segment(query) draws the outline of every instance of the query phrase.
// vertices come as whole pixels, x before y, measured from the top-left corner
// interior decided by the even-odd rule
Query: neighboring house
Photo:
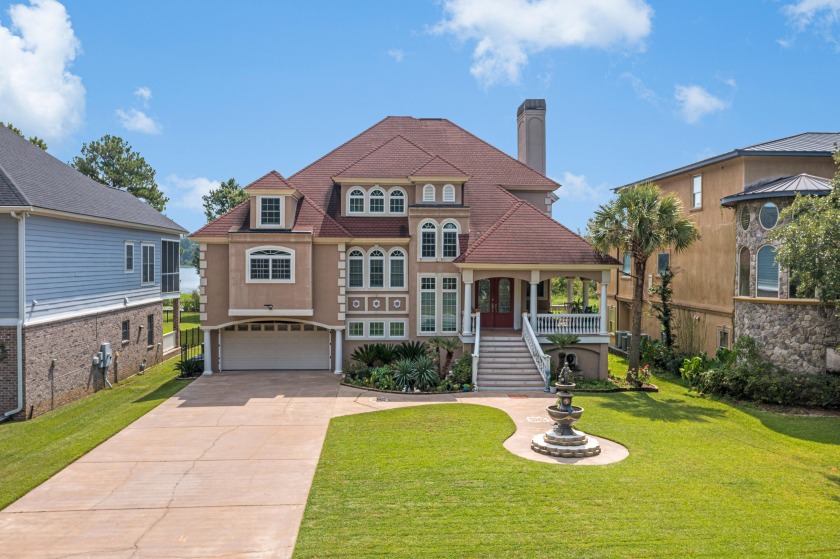
[[[790,284],[788,272],[775,262],[775,247],[767,238],[769,231],[778,225],[778,213],[798,194],[824,195],[830,191],[830,178],[836,173],[832,154],[840,140],[840,133],[805,133],[736,150],[632,183],[655,181],[664,191],[676,193],[699,228],[702,238],[684,253],[663,252],[653,256],[648,264],[647,286],[657,281],[659,271],[668,265],[677,272],[673,282],[675,307],[681,322],[693,321],[693,337],[698,350],[713,355],[718,347],[730,348],[738,335],[754,336],[767,356],[790,370],[825,371],[827,354],[840,340],[840,335],[832,311],[819,304],[813,294],[796,293]],[[632,269],[629,258],[624,258],[623,267],[610,290],[611,330],[628,331],[631,319],[632,286],[628,275]],[[643,319],[643,332],[659,339],[660,323],[647,313]]]
[[[478,358],[478,388],[543,388],[544,356],[539,344],[549,332],[566,331],[579,334],[582,342],[573,350],[584,375],[606,377],[608,340],[605,314],[550,314],[549,279],[581,277],[600,282],[602,303],[611,271],[619,262],[592,249],[586,241],[549,217],[558,184],[545,177],[545,101],[528,99],[518,110],[519,162],[447,120],[388,117],[287,179],[272,171],[245,188],[251,199],[191,235],[201,246],[201,327],[205,334],[205,371],[256,369],[330,369],[338,373],[355,348],[364,343],[425,340],[434,335],[458,336]],[[510,347],[509,359],[480,359],[481,354],[497,354],[501,346]]]
[[[181,227],[129,193],[98,184],[4,127],[0,127],[0,408],[0,417],[30,418],[106,386],[106,380],[122,379],[162,359],[162,299],[179,297],[178,255]],[[93,358],[107,341],[113,350],[113,362],[107,370],[93,364]]]

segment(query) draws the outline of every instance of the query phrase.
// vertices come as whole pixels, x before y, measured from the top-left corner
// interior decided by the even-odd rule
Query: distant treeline
[[[180,240],[180,266],[192,266],[196,255],[199,249],[199,244],[190,240],[187,236],[182,236]]]

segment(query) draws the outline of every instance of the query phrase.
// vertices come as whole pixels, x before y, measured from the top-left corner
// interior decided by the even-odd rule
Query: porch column
[[[204,375],[212,375],[212,369],[210,353],[211,347],[211,333],[209,329],[205,329],[204,332],[203,355],[204,355]]]
[[[343,334],[344,330],[340,330],[336,329],[335,332],[335,367],[334,374],[342,374],[343,372],[342,368],[343,364]]]
[[[573,292],[574,278],[567,278],[567,302],[570,306],[573,302]]]
[[[583,295],[583,304],[582,306],[584,310],[589,306],[589,280],[583,277],[582,297]]]
[[[462,306],[463,306],[462,325],[462,334],[466,336],[472,335],[471,324],[471,315],[473,296],[472,290],[473,286],[473,282],[464,282],[464,296]]]
[[[607,299],[607,284],[602,281],[601,284],[600,305],[600,309],[601,333],[606,334],[608,330],[608,326],[607,322],[608,318]]]
[[[540,276],[539,270],[532,270],[530,284],[530,302],[529,317],[531,326],[535,334],[537,333],[537,314],[538,306],[537,308],[538,287]]]

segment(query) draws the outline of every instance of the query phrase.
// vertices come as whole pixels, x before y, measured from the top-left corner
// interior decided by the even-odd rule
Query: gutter
[[[18,221],[18,289],[19,317],[16,327],[16,338],[17,378],[17,407],[4,413],[0,419],[0,423],[23,410],[24,402],[23,379],[24,381],[23,356],[23,342],[22,333],[25,314],[25,221],[26,213],[13,211],[9,214]]]

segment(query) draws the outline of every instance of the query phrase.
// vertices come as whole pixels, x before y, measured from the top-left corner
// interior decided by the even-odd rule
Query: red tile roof
[[[563,265],[572,264],[617,265],[618,261],[607,255],[598,252],[584,239],[550,217],[527,201],[519,200],[497,222],[455,260],[461,263],[497,263]]]
[[[256,189],[268,189],[272,188],[285,189],[292,189],[294,188],[281,174],[274,170],[273,170],[245,187],[245,190],[253,188]]]
[[[340,190],[332,178],[404,178],[408,176],[468,176],[464,191],[464,205],[470,208],[470,231],[461,236],[462,255],[458,262],[484,262],[576,264],[618,264],[613,258],[594,251],[586,241],[550,218],[537,208],[515,196],[500,186],[535,186],[554,191],[560,185],[445,119],[417,119],[409,117],[388,117],[340,146],[287,179],[273,171],[248,186],[281,185],[297,189],[304,197],[299,201],[294,231],[312,231],[315,236],[344,238],[357,237],[409,237],[408,220],[404,217],[356,217],[340,216]],[[226,237],[228,232],[248,230],[249,224],[248,202],[193,233],[197,237]]]

